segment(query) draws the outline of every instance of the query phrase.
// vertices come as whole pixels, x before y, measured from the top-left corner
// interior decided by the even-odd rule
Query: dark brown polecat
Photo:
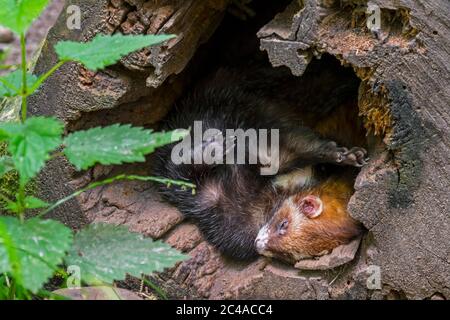
[[[286,69],[260,68],[221,70],[193,94],[183,99],[166,119],[164,129],[192,128],[195,121],[202,121],[203,130],[215,129],[222,133],[229,129],[279,129],[279,151],[269,150],[268,155],[279,159],[277,175],[261,175],[261,170],[267,163],[239,164],[208,164],[195,161],[196,154],[203,152],[218,141],[210,138],[198,142],[191,141],[190,154],[192,164],[175,164],[172,160],[174,144],[159,148],[155,153],[154,174],[172,179],[191,181],[197,185],[197,191],[194,196],[191,191],[173,187],[162,186],[160,191],[164,199],[175,205],[184,215],[195,222],[206,239],[225,255],[240,259],[248,259],[257,256],[255,240],[261,227],[266,224],[284,201],[305,188],[311,187],[321,182],[322,164],[341,165],[360,167],[365,163],[366,151],[360,147],[344,147],[312,130],[336,108],[346,103],[356,108],[357,81],[348,81],[348,75],[333,64],[318,69],[314,62],[301,78],[293,78]],[[289,177],[292,172],[297,173],[293,186],[285,188],[283,182],[277,186],[277,177]],[[225,137],[225,142],[219,140],[226,154],[236,146],[232,144],[231,148],[225,143],[234,137]],[[333,130],[347,130],[347,123],[340,123]],[[245,144],[246,158],[249,158],[249,145]],[[328,234],[324,227],[323,234]],[[319,231],[316,236],[321,236]]]

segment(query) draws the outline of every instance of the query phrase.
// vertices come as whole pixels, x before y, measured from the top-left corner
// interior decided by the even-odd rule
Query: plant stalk
[[[28,90],[27,94],[29,95],[31,94],[39,88],[41,84],[64,64],[68,61],[64,60],[61,60],[55,65],[47,72],[43,75],[39,77],[39,78],[33,86]]]
[[[162,184],[171,185],[175,185],[195,190],[196,185],[186,182],[174,180],[158,177],[145,176],[129,175],[122,174],[117,176],[107,179],[100,181],[94,182],[83,188],[73,193],[66,197],[59,200],[36,216],[40,218],[56,208],[62,204],[83,193],[94,188],[105,185],[110,184],[116,181],[123,180],[129,180],[150,181],[157,182]]]
[[[27,73],[26,52],[26,43],[25,34],[22,32],[20,36],[21,52],[21,57],[22,79],[22,92],[21,117],[22,123],[25,122],[27,115],[27,91],[28,93],[27,86]]]

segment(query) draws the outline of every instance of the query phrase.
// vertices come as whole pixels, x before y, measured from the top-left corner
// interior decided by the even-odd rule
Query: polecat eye
[[[278,228],[278,232],[280,235],[284,235],[286,233],[288,225],[289,225],[289,221],[286,219],[285,219],[279,224]]]

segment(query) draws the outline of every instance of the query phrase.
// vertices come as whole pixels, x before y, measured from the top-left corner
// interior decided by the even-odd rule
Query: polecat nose
[[[263,240],[257,238],[255,241],[256,250],[261,254],[265,249],[265,245],[264,241],[261,241]]]
[[[266,248],[268,241],[268,230],[267,226],[265,226],[261,228],[255,240],[255,245],[258,252],[258,253],[262,254],[266,249]]]

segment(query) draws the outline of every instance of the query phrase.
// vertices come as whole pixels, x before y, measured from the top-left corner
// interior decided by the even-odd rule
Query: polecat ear
[[[323,204],[320,198],[316,196],[310,195],[309,195],[301,199],[301,201],[299,207],[300,211],[307,217],[312,219],[318,217],[323,211]]]

